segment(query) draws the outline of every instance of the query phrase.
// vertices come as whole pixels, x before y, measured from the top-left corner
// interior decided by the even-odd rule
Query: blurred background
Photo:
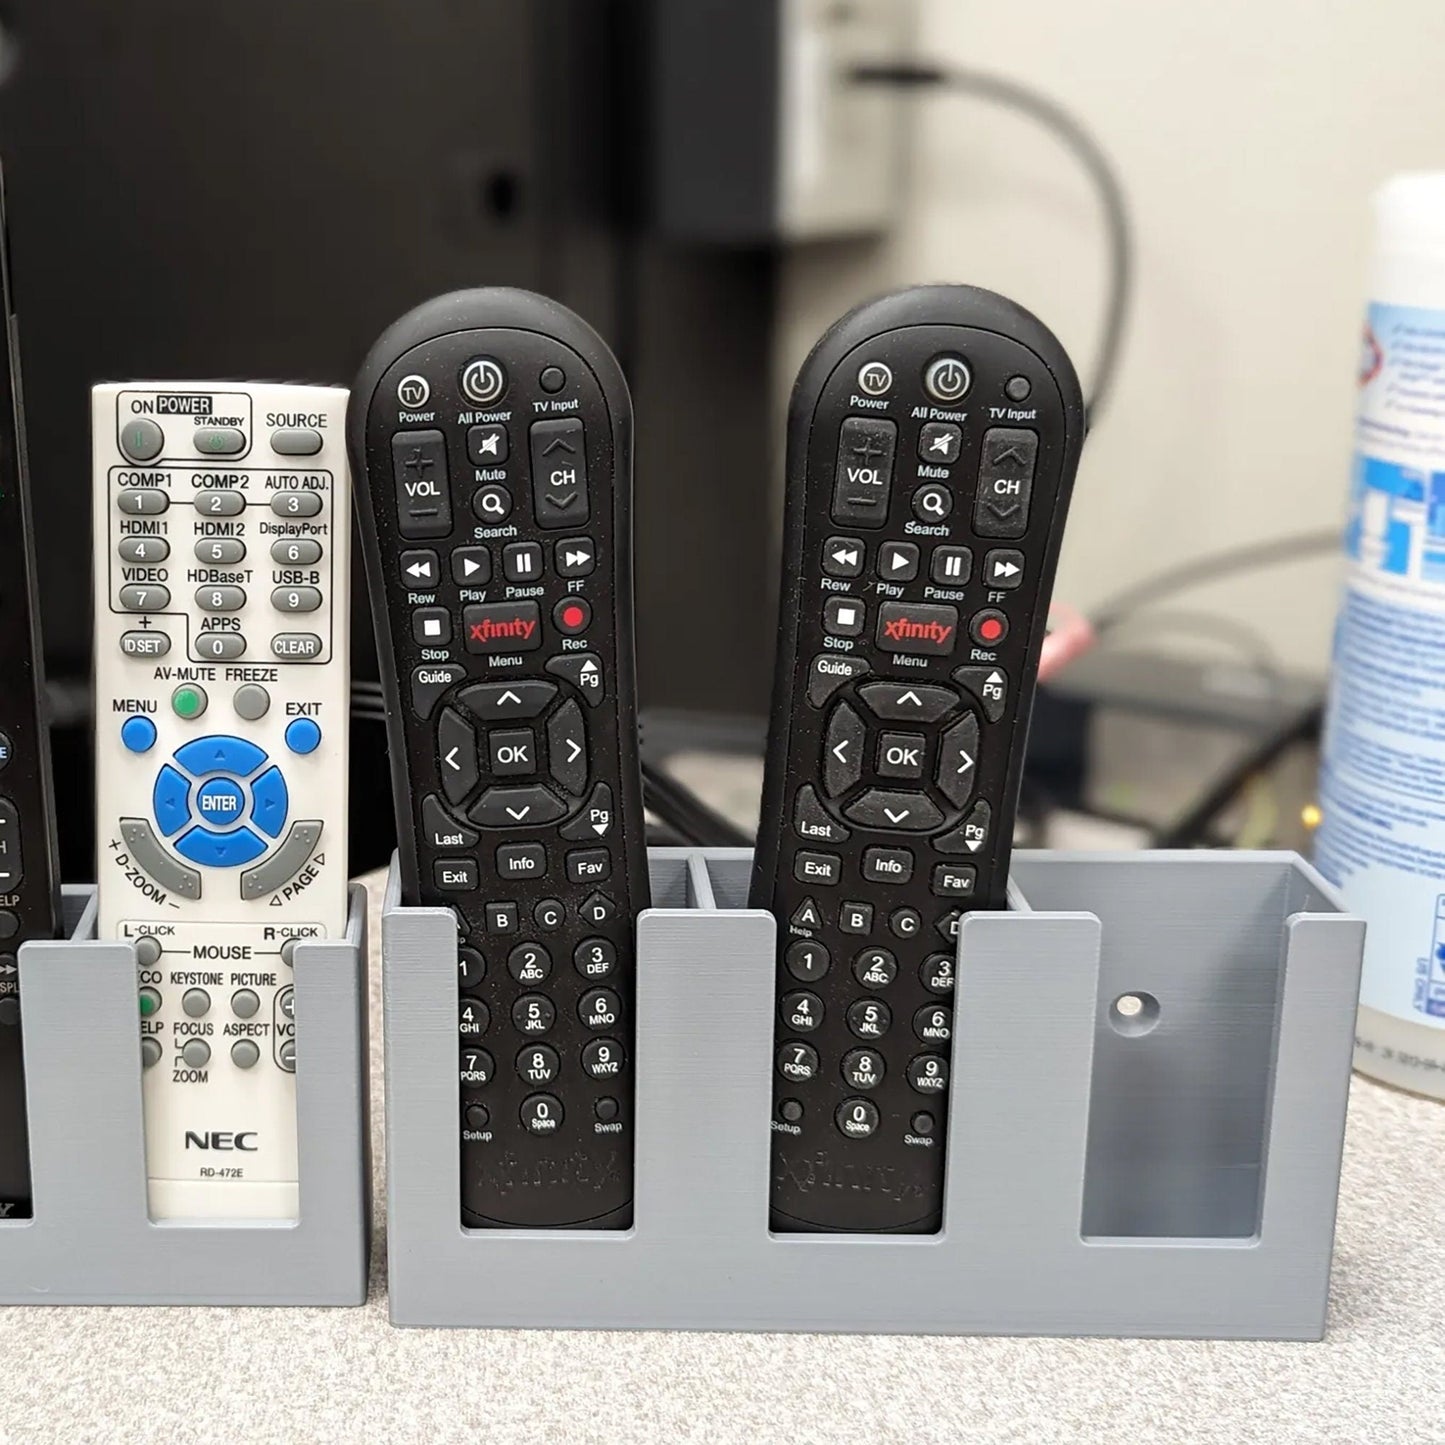
[[[190,0],[8,0],[0,9],[0,115],[35,492],[68,877],[87,876],[88,388],[94,381],[147,377],[265,377],[346,384],[379,331],[419,300],[458,286],[511,283],[551,293],[598,326],[628,371],[636,403],[639,669],[648,754],[746,830],[755,814],[775,626],[781,415],[797,364],[823,329],[861,299],[914,281],[969,281],[1012,294],[1054,328],[1093,387],[1110,304],[1124,306],[1116,363],[1085,450],[1055,597],[1095,623],[1097,644],[1047,685],[1036,715],[1023,825],[1030,839],[1097,846],[1159,842],[1303,843],[1337,580],[1333,536],[1344,510],[1371,192],[1387,174],[1434,163],[1445,121],[1445,10],[1421,0],[1221,0],[1191,6],[1132,0],[997,6],[962,0],[267,0],[202,8]],[[392,845],[380,727],[356,724],[355,867],[381,863]],[[671,822],[681,835],[727,836],[705,811]],[[375,677],[358,575],[358,670]],[[1391,16],[1409,19],[1409,47],[1381,42]]]

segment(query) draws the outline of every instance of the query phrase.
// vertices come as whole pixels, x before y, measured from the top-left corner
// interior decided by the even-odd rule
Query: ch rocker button
[[[589,520],[588,483],[583,420],[572,418],[534,422],[528,432],[533,486],[534,513],[537,525],[545,529],[582,526]]]
[[[954,650],[957,634],[958,610],[953,606],[893,602],[879,607],[875,639],[877,646],[890,653],[946,656]]]
[[[1022,537],[1027,529],[1039,439],[1037,432],[1016,428],[991,428],[984,435],[973,521],[974,531],[983,537],[1012,539]]]
[[[437,733],[438,762],[443,791],[451,804],[460,804],[479,782],[479,769],[476,734],[468,722],[453,707],[446,707],[440,716]]]
[[[798,790],[794,814],[794,829],[798,836],[811,842],[837,844],[845,841],[851,836],[850,831],[828,814],[823,808],[812,785],[806,784]]]
[[[910,832],[928,831],[943,822],[943,815],[926,794],[878,789],[870,789],[845,809],[845,815],[860,826],[887,831],[894,830]]]
[[[844,701],[835,708],[829,721],[823,745],[823,788],[827,796],[836,798],[858,782],[862,774],[866,729],[858,714]]]
[[[946,730],[941,741],[936,774],[938,787],[951,804],[958,808],[964,807],[973,793],[979,744],[979,728],[976,716],[970,712]]]

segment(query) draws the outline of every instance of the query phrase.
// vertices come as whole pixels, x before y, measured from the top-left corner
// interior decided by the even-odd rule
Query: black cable
[[[1287,562],[1337,549],[1341,544],[1338,528],[1291,535],[1210,554],[1166,571],[1123,590],[1094,610],[1089,619],[1097,634],[1119,625],[1128,617],[1163,597],[1248,570]]]
[[[1323,720],[1323,703],[1315,702],[1294,713],[1269,731],[1226,768],[1174,822],[1159,830],[1148,846],[1161,849],[1190,847],[1202,838],[1211,824],[1234,800],[1251,779],[1269,767],[1291,746],[1317,735]]]
[[[1116,378],[1133,278],[1133,240],[1127,199],[1113,162],[1085,127],[1055,100],[1014,80],[1002,76],[967,70],[909,64],[857,67],[851,73],[851,79],[863,83],[922,88],[935,87],[969,94],[1025,114],[1049,130],[1071,151],[1092,182],[1101,202],[1109,249],[1109,278],[1091,390],[1086,402],[1086,414],[1091,424],[1102,412]]]

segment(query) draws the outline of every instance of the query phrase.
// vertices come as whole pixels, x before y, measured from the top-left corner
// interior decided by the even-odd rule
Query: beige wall
[[[1112,404],[1086,447],[1056,594],[1088,608],[1128,583],[1209,549],[1336,523],[1344,503],[1371,190],[1398,169],[1445,168],[1445,5],[1433,0],[1041,0],[1005,5],[969,0],[924,0],[918,56],[1003,73],[1045,90],[1086,121],[1116,160],[1133,205],[1137,234],[1136,286],[1124,361]],[[789,379],[810,342],[835,314],[875,291],[915,281],[968,280],[1011,294],[1055,328],[1090,384],[1104,257],[1096,203],[1071,159],[1029,121],[973,100],[928,94],[913,100],[910,191],[896,236],[883,249],[801,249],[788,264],[783,374]],[[1336,563],[1325,559],[1192,593],[1180,605],[1224,613],[1263,627],[1289,668],[1324,668],[1334,605]]]

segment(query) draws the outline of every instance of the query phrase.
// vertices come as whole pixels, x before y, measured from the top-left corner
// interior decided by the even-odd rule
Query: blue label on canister
[[[1360,403],[1345,544],[1349,563],[1335,637],[1331,692],[1323,744],[1320,795],[1323,817],[1316,840],[1318,866],[1368,924],[1361,1003],[1404,1020],[1445,1028],[1445,311],[1377,304],[1370,307],[1362,354]]]

